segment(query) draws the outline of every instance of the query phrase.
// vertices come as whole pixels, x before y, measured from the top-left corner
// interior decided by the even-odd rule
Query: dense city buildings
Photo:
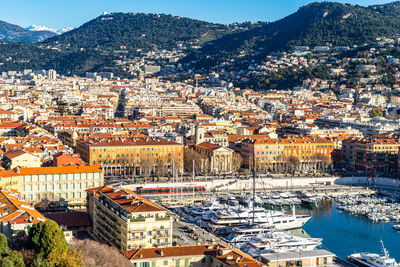
[[[131,266],[143,267],[164,266],[245,267],[268,266],[323,266],[336,264],[334,253],[316,247],[325,246],[321,238],[299,236],[285,231],[304,227],[317,213],[342,211],[361,215],[373,223],[393,221],[392,228],[400,230],[400,206],[395,201],[400,183],[400,24],[397,17],[400,4],[367,7],[318,2],[304,7],[294,14],[275,23],[257,22],[234,23],[225,25],[170,15],[133,13],[105,13],[67,34],[53,34],[46,42],[43,30],[32,32],[23,38],[0,38],[0,230],[9,240],[12,248],[27,239],[25,235],[38,223],[56,220],[68,238],[71,250],[50,251],[47,259],[74,257],[73,240],[90,238],[108,245]],[[376,198],[379,183],[393,190],[379,191],[390,198]],[[25,260],[29,266],[41,262],[25,251]],[[347,222],[339,224],[361,236],[359,226],[351,228]],[[90,265],[108,266],[94,260]]]

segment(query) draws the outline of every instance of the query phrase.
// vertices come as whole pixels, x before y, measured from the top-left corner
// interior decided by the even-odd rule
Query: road
[[[182,221],[180,217],[176,215],[175,217],[179,220],[173,222],[173,236],[177,236],[177,245],[192,245],[201,244],[214,243],[212,242],[226,244],[225,242],[218,237],[199,227],[193,224],[187,223],[183,221]],[[182,229],[187,226],[189,227],[189,228],[194,230],[194,234],[197,236],[197,240],[193,238],[189,231]]]

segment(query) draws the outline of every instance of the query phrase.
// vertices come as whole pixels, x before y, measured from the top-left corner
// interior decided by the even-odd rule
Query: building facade
[[[361,138],[350,138],[342,141],[342,159],[343,165],[346,169],[364,171],[368,172],[370,168],[373,168],[375,172],[388,173],[392,173],[397,171],[398,167],[398,159],[400,144],[400,140],[397,138],[392,138],[388,137],[386,138],[369,138],[365,139]]]
[[[173,225],[172,218],[167,211],[144,198],[129,190],[122,190],[116,191],[111,187],[99,187],[87,190],[87,208],[89,217],[93,224],[93,232],[97,239],[103,242],[116,247],[120,250],[128,250],[141,247],[172,246],[172,227]]]
[[[233,150],[229,149],[230,148],[220,146],[215,144],[205,142],[193,146],[193,148],[204,160],[199,164],[201,164],[200,168],[202,172],[209,172],[217,174],[224,174],[231,173],[233,168],[232,163],[233,154]],[[209,170],[205,170],[205,168],[209,168]]]
[[[263,264],[255,259],[240,251],[223,244],[207,244],[203,245],[181,246],[154,248],[140,248],[122,252],[122,254],[130,260],[135,267],[171,266],[182,267],[190,266],[195,267],[266,267],[267,265]]]
[[[308,171],[321,169],[325,166],[330,164],[331,154],[334,149],[334,143],[328,139],[320,138],[292,138],[278,139],[262,138],[246,139],[240,142],[235,148],[241,155],[245,166],[252,168],[254,168],[253,164],[257,170],[263,170],[267,171],[278,172],[287,167],[289,158],[297,158],[299,166],[295,167],[300,171]]]
[[[104,185],[104,177],[101,169],[99,165],[89,166],[72,166],[54,167],[22,168],[16,168],[10,171],[0,171],[0,186],[4,188],[17,190],[26,201],[31,202],[38,202],[43,199],[58,200],[62,198],[67,201],[86,201],[86,189],[91,187]]]
[[[97,164],[102,165],[105,174],[136,175],[141,175],[145,172],[153,173],[160,172],[165,172],[173,166],[177,169],[183,169],[183,145],[176,142],[159,139],[119,139],[85,140],[78,140],[76,150],[84,161],[90,164]]]

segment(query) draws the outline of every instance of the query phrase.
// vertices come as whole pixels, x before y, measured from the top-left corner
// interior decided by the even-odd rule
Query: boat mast
[[[386,259],[390,258],[389,257],[389,254],[384,246],[384,244],[382,240],[380,240],[380,242],[382,246],[382,251]]]
[[[194,202],[195,190],[195,163],[194,159],[193,159],[192,176],[193,186],[192,184],[193,192],[193,200]]]
[[[253,178],[253,214],[252,223],[254,226],[255,220],[255,179],[256,175],[255,168],[255,157],[254,155],[255,153],[253,149],[253,155],[252,159],[253,165],[253,176],[252,174]]]

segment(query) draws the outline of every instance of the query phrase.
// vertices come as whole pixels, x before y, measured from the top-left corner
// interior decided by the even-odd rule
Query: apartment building
[[[372,167],[377,172],[393,172],[397,171],[400,142],[399,137],[393,138],[389,137],[377,138],[349,138],[342,141],[342,161],[345,168],[349,170],[355,170],[368,171]]]
[[[172,246],[172,227],[173,225],[172,218],[167,211],[146,199],[129,190],[115,190],[111,187],[99,187],[87,189],[87,208],[90,220],[93,224],[93,233],[99,240],[110,245],[114,246],[123,251],[141,247],[168,246]]]
[[[122,254],[130,260],[135,267],[166,266],[187,267],[185,266],[206,267],[226,267],[230,266],[239,267],[263,267],[268,266],[243,253],[226,245],[220,244],[214,244],[208,245],[179,246],[156,248],[140,248],[122,252]]]
[[[179,143],[162,139],[148,138],[149,139],[135,138],[130,138],[113,137],[97,139],[90,138],[77,141],[77,145],[76,150],[84,161],[91,164],[101,164],[106,174],[110,173],[119,174],[130,174],[128,175],[142,174],[145,172],[152,173],[156,172],[160,174],[166,171],[169,167],[173,166],[177,169],[183,169],[183,145]]]
[[[249,166],[253,167],[253,159],[257,169],[269,171],[279,171],[283,165],[287,165],[287,160],[292,157],[297,158],[299,162],[298,169],[302,171],[313,170],[323,167],[325,163],[328,164],[331,158],[331,154],[334,149],[334,143],[328,139],[320,138],[312,138],[302,137],[300,138],[292,138],[278,139],[260,138],[246,139],[240,142],[235,148],[241,155],[243,159],[244,165]]]
[[[26,201],[31,202],[39,202],[41,199],[58,200],[62,198],[68,201],[86,201],[86,189],[97,186],[102,186],[104,182],[103,173],[99,165],[89,166],[82,166],[68,165],[70,166],[56,167],[50,167],[16,168],[12,170],[4,170],[0,171],[0,186],[4,188],[17,190]]]

